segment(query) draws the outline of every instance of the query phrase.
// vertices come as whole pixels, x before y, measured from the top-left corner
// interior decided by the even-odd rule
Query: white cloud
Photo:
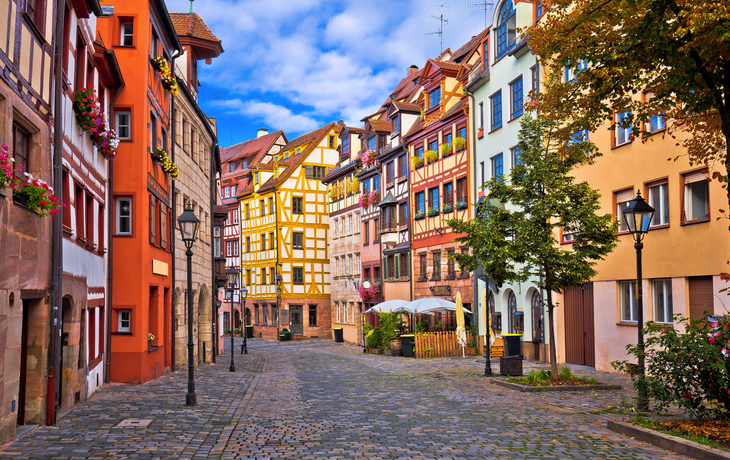
[[[230,114],[240,114],[251,118],[257,121],[261,121],[267,126],[272,126],[278,129],[282,129],[286,132],[307,132],[318,128],[320,124],[317,120],[309,116],[301,114],[294,114],[289,108],[269,102],[263,102],[255,100],[247,101],[243,101],[239,99],[233,99],[231,100],[222,100],[209,102],[211,106],[220,108]]]

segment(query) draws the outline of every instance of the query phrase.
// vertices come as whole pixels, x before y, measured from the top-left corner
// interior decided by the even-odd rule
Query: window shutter
[[[383,257],[382,265],[383,275],[383,280],[387,280],[389,276],[387,264],[387,257]]]
[[[397,254],[394,257],[394,267],[395,277],[396,281],[398,281],[400,277],[400,256],[401,255]]]
[[[630,201],[634,198],[634,194],[633,189],[628,189],[618,192],[616,192],[616,201],[617,203],[621,203]]]
[[[167,218],[167,211],[166,207],[161,203],[159,207],[160,217],[160,244],[162,248],[166,250],[168,249],[167,242],[168,239],[167,236],[168,235],[167,230],[168,225]]]
[[[154,195],[150,194],[149,197],[149,239],[151,245],[156,243],[155,227],[156,221],[156,211],[155,213],[156,205]]]
[[[684,176],[685,182],[686,183],[690,183],[697,182],[708,179],[708,172],[705,170],[701,171],[697,171],[692,173],[690,173]]]

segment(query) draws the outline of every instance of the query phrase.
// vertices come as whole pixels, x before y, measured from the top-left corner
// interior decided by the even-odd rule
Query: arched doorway
[[[514,320],[513,322],[514,315],[517,311],[517,303],[516,296],[514,291],[510,290],[508,297],[508,317],[507,319],[508,323],[508,327],[509,333],[516,333],[514,326]]]
[[[539,291],[535,290],[532,295],[531,300],[531,309],[533,342],[543,342],[544,338],[544,313],[542,297]]]
[[[251,312],[250,308],[246,308],[245,313],[245,324],[246,326],[250,326],[251,324]]]
[[[56,403],[58,408],[70,407],[73,400],[66,402],[65,386],[64,383],[68,384],[72,392],[73,386],[70,380],[73,374],[72,369],[74,365],[73,344],[69,342],[72,335],[74,306],[73,299],[69,296],[62,297],[62,304],[61,323],[60,328],[62,332],[61,339],[60,362],[60,371],[57,378],[58,386],[57,400]],[[66,376],[69,376],[67,383],[63,381]],[[66,368],[70,371],[65,372]]]
[[[234,315],[234,325],[235,325],[234,329],[240,329],[241,327],[240,312],[239,310],[235,310]]]

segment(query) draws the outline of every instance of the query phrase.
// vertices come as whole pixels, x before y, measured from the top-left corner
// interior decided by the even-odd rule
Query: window
[[[116,200],[116,235],[132,235],[132,197],[118,197]]]
[[[392,161],[386,164],[386,181],[388,184],[392,184],[395,180],[395,163],[396,162]]]
[[[234,185],[235,186],[231,186],[231,197],[236,197],[236,186]]]
[[[387,229],[392,230],[396,229],[397,225],[396,220],[396,205],[392,205],[385,207],[382,211],[384,222],[384,228]]]
[[[620,281],[621,321],[633,322],[637,321],[638,315],[637,301],[635,299],[635,281]]]
[[[564,222],[562,229],[562,242],[567,243],[574,242],[579,233],[576,223],[572,222]]]
[[[159,56],[159,39],[156,32],[153,29],[150,44],[150,57],[155,58]]]
[[[369,230],[370,224],[369,226],[369,221],[367,221],[363,223],[363,227],[362,244],[365,245],[369,245]]]
[[[348,234],[350,234],[350,235],[354,233],[353,230],[353,218],[352,214],[349,214],[348,217]]]
[[[232,211],[233,220],[233,224],[235,224],[239,223],[239,211],[240,210],[236,209]]]
[[[220,235],[220,227],[216,226],[215,228],[214,226],[214,257],[219,257],[221,256]]]
[[[443,143],[447,145],[448,145],[448,152],[447,154],[452,152],[452,134],[453,133],[449,132],[443,134]]]
[[[425,212],[425,193],[422,191],[415,194],[415,201],[416,213],[417,215]]]
[[[269,197],[268,199],[269,203],[269,213],[272,214],[273,214],[275,210],[274,205],[274,201],[273,197]]]
[[[542,0],[537,0],[535,4],[536,17],[539,18],[543,13],[543,7]]]
[[[451,257],[455,254],[455,250],[451,249],[450,248],[447,252],[447,261],[448,279],[455,279],[456,277],[456,272],[455,261],[456,260]]]
[[[305,166],[305,172],[306,177],[310,178],[319,179],[324,178],[327,172],[327,168],[322,166]]]
[[[660,183],[650,184],[648,187],[648,202],[655,210],[650,226],[653,227],[655,226],[668,225],[669,212],[668,211],[668,182],[662,182]]]
[[[341,304],[342,303],[338,302],[336,304],[336,322],[339,323],[341,322]]]
[[[433,188],[429,189],[429,210],[434,209],[438,210],[439,208],[440,210],[439,201],[439,190],[438,186]]]
[[[261,234],[261,251],[265,251],[266,249],[266,234],[264,233],[265,234]]]
[[[660,279],[652,281],[654,316],[654,321],[662,323],[673,323],[673,311],[672,292],[671,279]]]
[[[433,262],[433,271],[431,279],[434,280],[441,280],[441,252],[432,252]]]
[[[708,173],[705,171],[699,171],[684,175],[684,199],[683,222],[701,219],[705,219],[709,217],[709,192]]]
[[[79,31],[77,35],[76,43],[75,66],[74,90],[79,90],[85,87],[84,81],[86,66],[86,44],[83,37]]]
[[[385,258],[386,262],[386,272],[385,276],[389,279],[393,279],[397,278],[397,276],[395,272],[395,257],[392,255],[390,255]]]
[[[498,18],[496,34],[497,38],[497,58],[502,57],[515,44],[516,32],[516,24],[515,11],[511,0],[505,0],[501,7]]]
[[[303,268],[301,267],[294,267],[293,270],[293,283],[296,284],[302,284],[304,283],[303,276]]]
[[[15,166],[19,175],[22,177],[23,173],[28,171],[29,167],[29,138],[28,133],[13,122],[12,128],[13,142],[13,157],[15,161]]]
[[[266,283],[267,275],[267,269],[262,267],[261,270],[261,283],[259,284],[264,285],[268,283]]]
[[[259,199],[260,209],[260,214],[261,216],[265,215],[265,202],[262,198],[260,201]]]
[[[224,190],[224,197],[226,198],[230,197],[230,189],[229,187],[225,187]]]
[[[262,305],[263,315],[263,323],[264,325],[268,325],[269,319],[269,311],[267,303]]]
[[[465,267],[461,266],[461,277],[465,277],[464,278],[468,277],[469,273],[466,269]],[[461,254],[469,254],[469,249],[467,248],[462,248],[461,250]]]
[[[380,176],[378,175],[373,177],[373,191],[380,192],[381,188],[380,187],[381,182],[380,181]]]
[[[408,204],[406,203],[402,203],[398,205],[399,216],[398,217],[398,225],[400,226],[404,226],[408,225]]]
[[[466,126],[462,126],[457,128],[457,137],[459,137],[465,140],[467,139],[466,130]]]
[[[377,142],[376,136],[373,136],[367,139],[367,149],[371,151],[375,151],[376,149],[376,140]]]
[[[355,228],[354,234],[359,234],[360,230],[360,213],[358,212],[356,212],[354,218],[354,222],[353,224]]]
[[[491,130],[499,129],[502,125],[502,98],[501,91],[499,91],[490,98],[491,104],[491,115],[492,119]]]
[[[406,178],[407,176],[408,170],[407,159],[407,155],[404,154],[399,157],[397,161],[398,167],[398,177],[401,178]]]
[[[623,211],[628,205],[630,201],[634,198],[633,189],[629,187],[629,189],[614,193],[616,205],[616,218],[619,223],[618,232],[628,232],[628,227],[623,215]]]
[[[577,76],[580,71],[587,69],[587,62],[584,60],[579,60],[578,65],[574,68],[569,65],[565,65],[565,75],[564,73],[565,82],[568,82],[572,80]]]
[[[340,259],[336,257],[334,258],[335,262],[335,268],[334,273],[335,277],[341,276],[340,275]]]
[[[347,256],[348,262],[348,275],[353,275],[355,274],[354,267],[353,263],[354,264],[352,255],[351,254]]]
[[[376,243],[380,241],[379,237],[380,233],[380,219],[376,217],[373,221],[374,231],[374,235],[373,242]]]
[[[118,310],[118,327],[117,332],[124,332],[128,333],[131,332],[131,310]]]
[[[328,141],[328,146],[330,149],[334,149],[335,147],[335,137],[332,135],[330,135]]]
[[[247,269],[247,281],[249,286],[253,284],[252,271],[251,269]],[[258,318],[257,321],[258,323]]]
[[[441,94],[441,90],[440,86],[439,86],[428,94],[429,100],[429,108],[431,108],[439,105],[440,104]]]
[[[309,326],[317,326],[317,306],[315,305],[309,305]]]
[[[238,241],[234,241],[233,244],[233,250],[234,248],[233,255],[235,256],[239,256],[239,252],[240,250]]]
[[[513,166],[516,165],[520,164],[520,152],[519,147],[514,147],[509,150],[511,150],[512,164]]]
[[[392,134],[394,135],[399,133],[399,129],[400,125],[399,120],[399,116],[400,115],[396,114],[392,121]]]
[[[434,151],[432,152],[436,152],[438,155],[438,142],[437,140],[433,140],[428,143],[428,149]]]
[[[85,205],[84,192],[84,188],[78,183],[74,183],[75,187],[75,199],[74,204],[75,206],[77,239],[83,239],[87,236],[85,232],[86,232],[84,217],[84,209]],[[154,216],[153,212],[150,216]]]
[[[292,212],[296,214],[302,214],[303,212],[303,197],[292,197]]]
[[[511,118],[514,118],[522,114],[523,110],[523,82],[522,75],[510,84],[511,102]]]
[[[424,253],[419,255],[420,263],[420,277],[419,279],[423,281],[428,279],[427,278],[427,254]]]
[[[226,243],[226,255],[228,256],[232,256],[233,254],[233,243],[234,242],[230,241]]]
[[[483,101],[480,101],[479,104],[479,118],[480,122],[479,127],[482,128],[484,127],[484,112]]]
[[[423,147],[419,147],[415,149],[415,156],[419,158],[423,161],[424,157],[424,149]]]
[[[457,202],[467,202],[467,179],[468,178],[464,177],[457,180]]]
[[[400,254],[399,259],[399,275],[402,282],[404,277],[409,277],[409,253],[404,254]]]
[[[500,153],[491,159],[492,167],[492,178],[499,180],[502,180],[504,173],[503,154]]]
[[[360,274],[361,264],[361,257],[359,253],[356,253],[355,256],[355,270],[356,270],[355,274]]]
[[[480,173],[481,179],[480,184],[482,184],[482,186],[485,182],[485,163],[486,162],[482,161],[480,163]]]
[[[346,134],[345,137],[342,142],[342,150],[343,154],[349,154],[350,152],[350,140],[349,135]]]
[[[292,244],[294,249],[303,249],[303,233],[301,232],[294,232],[293,235],[293,240]]]
[[[270,232],[269,235],[269,241],[270,249],[276,249],[275,242],[276,242],[275,238],[275,234],[274,232]]]
[[[250,218],[250,210],[249,205],[247,202],[244,207],[245,212],[246,220],[249,220]]]
[[[453,206],[453,185],[452,181],[447,183],[443,184],[443,203],[444,207],[449,206]]]
[[[539,67],[536,65],[530,68],[531,76],[531,89],[535,94],[539,94]]]
[[[631,125],[628,120],[630,116],[630,110],[622,112],[615,112],[615,147],[623,145],[632,141],[632,136],[631,132],[632,130]]]
[[[133,22],[129,21],[130,22],[120,22],[120,46],[133,46],[134,44],[133,40],[134,36],[134,31]]]
[[[666,128],[666,124],[665,117],[661,115],[655,115],[650,117],[650,121],[648,124],[648,130],[652,133],[662,130]]]

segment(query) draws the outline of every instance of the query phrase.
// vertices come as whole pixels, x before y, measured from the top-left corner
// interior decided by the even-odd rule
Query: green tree
[[[612,113],[615,109],[632,110],[620,124],[624,128],[631,128],[635,136],[651,136],[643,129],[651,117],[662,116],[666,121],[666,132],[684,146],[692,164],[702,164],[712,168],[718,163],[724,165],[711,172],[727,189],[728,151],[730,142],[730,79],[730,2],[726,0],[551,0],[543,17],[526,34],[532,50],[539,56],[546,75],[551,75],[537,105],[540,112],[548,117],[562,122],[558,135],[564,139],[583,129],[595,130],[608,120],[613,130],[617,125]],[[575,77],[565,83],[566,66]]]
[[[555,342],[553,292],[562,292],[569,287],[580,286],[596,275],[594,264],[611,252],[617,242],[616,227],[611,213],[599,217],[599,194],[585,182],[576,183],[570,173],[572,169],[589,161],[587,142],[581,141],[565,144],[555,137],[558,123],[543,118],[535,119],[525,115],[519,135],[520,163],[513,166],[507,178],[492,178],[485,186],[488,195],[477,206],[477,218],[469,221],[454,219],[447,221],[458,236],[456,240],[471,247],[471,254],[456,254],[452,257],[469,270],[482,265],[486,274],[493,277],[498,286],[506,282],[524,281],[531,277],[547,292],[550,346],[550,357],[553,380],[558,376]],[[561,231],[577,236],[572,245],[560,245],[558,239]]]

